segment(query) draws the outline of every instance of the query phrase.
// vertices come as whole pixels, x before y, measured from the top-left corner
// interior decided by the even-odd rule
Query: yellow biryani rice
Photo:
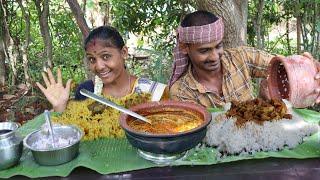
[[[78,101],[70,100],[65,111],[61,115],[52,118],[55,123],[62,124],[72,124],[78,126],[85,133],[84,140],[92,140],[103,137],[112,138],[120,138],[124,137],[124,132],[121,128],[119,122],[120,112],[117,110],[106,106],[91,99],[85,99],[87,100]],[[136,94],[134,93],[121,98],[115,98],[106,96],[106,98],[118,104],[129,108],[132,106],[150,101],[151,95],[146,93],[140,94]]]

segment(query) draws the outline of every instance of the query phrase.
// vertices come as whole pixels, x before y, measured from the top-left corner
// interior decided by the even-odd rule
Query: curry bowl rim
[[[200,125],[195,128],[185,131],[177,133],[171,134],[148,134],[140,132],[134,130],[127,124],[127,120],[130,115],[125,114],[121,112],[120,121],[120,125],[125,131],[127,133],[136,134],[134,135],[139,136],[153,138],[171,138],[188,135],[189,134],[194,133],[204,128],[206,128],[211,121],[211,113],[204,107],[195,103],[178,101],[170,100],[164,100],[166,101],[154,102],[150,102],[144,103],[131,107],[130,110],[136,112],[141,111],[141,109],[148,109],[166,107],[170,107],[187,110],[191,110],[201,114],[202,116],[203,114],[203,121]]]

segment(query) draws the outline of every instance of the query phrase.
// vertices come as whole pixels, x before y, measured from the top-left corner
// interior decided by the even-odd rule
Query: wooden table
[[[67,177],[62,179],[89,179],[87,180],[102,179],[167,179],[177,179],[186,180],[190,179],[194,180],[205,179],[232,179],[273,180],[277,179],[284,180],[292,180],[301,179],[305,180],[310,179],[320,179],[320,158],[308,159],[292,159],[270,158],[265,159],[253,160],[247,160],[204,166],[179,166],[171,167],[153,168],[119,173],[106,175],[102,175],[92,170],[85,168],[77,168]],[[25,177],[17,176],[13,179],[26,179]],[[60,177],[51,177],[50,179],[56,179]]]

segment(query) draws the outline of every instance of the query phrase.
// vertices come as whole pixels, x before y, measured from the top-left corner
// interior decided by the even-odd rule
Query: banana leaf
[[[99,173],[104,174],[115,173],[148,168],[166,166],[153,163],[144,159],[137,155],[137,150],[130,145],[126,139],[113,139],[104,138],[92,141],[82,141],[80,144],[80,152],[78,157],[72,161],[62,165],[54,166],[39,166],[34,160],[32,154],[29,150],[25,149],[18,165],[8,169],[0,171],[0,178],[9,178],[18,175],[26,176],[32,178],[54,176],[67,177],[76,167],[85,167],[94,170]],[[220,157],[216,149],[211,147],[207,147],[204,145],[198,146],[188,151],[183,158],[172,163],[171,166],[190,165],[209,165],[249,159],[258,159],[271,157],[282,158],[296,158],[300,159],[320,157],[320,144],[319,142],[320,132],[318,132],[309,137],[305,138],[304,142],[293,149],[285,149],[281,151],[273,152],[260,152],[250,155],[239,155]],[[45,122],[43,114],[42,114],[21,127],[18,131],[20,135],[25,136],[29,133],[39,128]],[[295,109],[294,111],[304,118],[306,122],[315,123],[319,123],[320,119],[320,113],[314,111],[303,109]],[[219,111],[219,109],[209,109],[210,112],[214,112]]]

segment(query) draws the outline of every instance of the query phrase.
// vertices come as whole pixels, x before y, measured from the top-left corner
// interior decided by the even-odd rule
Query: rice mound
[[[236,118],[232,117],[230,118],[226,117],[225,113],[212,113],[212,120],[208,127],[207,133],[204,142],[210,146],[217,147],[217,150],[223,154],[252,154],[259,151],[277,151],[283,149],[284,147],[293,148],[303,141],[303,137],[312,135],[319,130],[319,125],[305,122],[302,118],[291,111],[292,119],[282,119],[274,121],[265,121],[262,126],[251,121],[246,123],[240,127],[236,125]]]
[[[80,101],[70,100],[65,111],[59,116],[52,117],[53,122],[60,124],[70,124],[75,125],[81,129],[84,133],[83,140],[92,140],[104,137],[111,138],[123,138],[125,134],[121,127],[119,123],[120,111],[110,107],[108,107],[91,99],[87,98],[87,99]],[[105,98],[125,107],[129,108],[135,105],[149,101],[151,98],[151,94],[144,93],[138,94],[134,93],[121,98],[116,98],[109,96],[105,96]],[[96,113],[93,113],[94,109],[98,109]]]

